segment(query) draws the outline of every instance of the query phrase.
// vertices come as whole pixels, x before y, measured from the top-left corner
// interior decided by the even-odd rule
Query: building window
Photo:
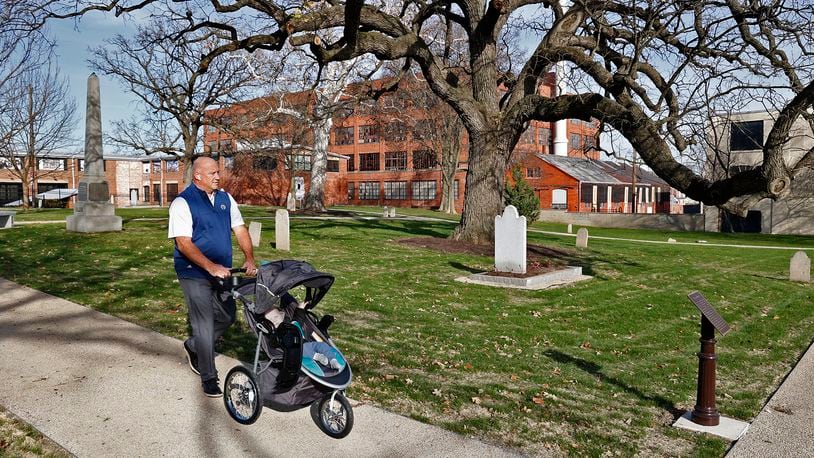
[[[153,184],[153,193],[155,201],[160,203],[161,201],[161,185],[159,184]]]
[[[551,146],[551,133],[550,129],[546,128],[540,128],[538,131],[538,144],[543,145]]]
[[[22,184],[18,183],[0,183],[0,205],[4,205],[4,204],[18,200],[21,200],[22,196]]]
[[[747,121],[745,122],[733,122],[731,126],[730,139],[730,151],[738,151],[761,150],[763,147],[763,138],[764,130],[763,121]]]
[[[576,134],[571,134],[569,138],[569,147],[572,149],[581,149],[581,139],[582,139],[581,135],[574,133]]]
[[[359,139],[359,143],[361,144],[378,143],[379,139],[378,126],[374,125],[364,125],[360,126]]]
[[[171,172],[178,172],[179,170],[179,164],[178,160],[168,160],[165,165],[166,171]]]
[[[150,174],[151,167],[151,163],[149,162],[144,162],[142,163],[143,169],[143,173],[146,174]],[[84,170],[84,161],[82,165],[82,170]]]
[[[531,168],[527,168],[527,178],[540,178],[541,176],[541,169],[538,167],[529,167]]]
[[[387,124],[385,128],[385,140],[388,142],[403,142],[406,138],[406,130],[405,126],[402,122],[394,121]]]
[[[519,141],[519,143],[524,144],[533,144],[534,142],[534,127],[528,127],[521,135]]]
[[[232,140],[221,140],[219,143],[218,152],[223,153],[228,153],[233,152],[233,144]]]
[[[155,161],[157,162],[152,162],[152,172],[155,173],[160,173],[161,171],[161,162],[159,161]]]
[[[144,187],[143,185],[143,190],[144,202],[149,202],[150,200],[150,189],[149,185],[145,185]]]
[[[407,170],[407,155],[406,151],[397,151],[395,152],[389,152],[385,153],[385,170]]]
[[[234,164],[234,156],[225,156],[223,157],[224,161],[224,168],[230,170],[233,168]]]
[[[348,182],[348,200],[350,201],[354,200],[355,196],[355,186],[354,182]]]
[[[379,191],[380,187],[379,182],[360,182],[359,185],[359,200],[379,200]]]
[[[339,161],[337,160],[328,160],[327,163],[327,171],[330,172],[339,172]]]
[[[432,130],[431,121],[424,119],[426,120],[420,120],[415,123],[413,130],[413,138],[416,140],[427,140],[431,134]]]
[[[178,184],[176,183],[169,183],[166,185],[167,189],[167,196],[168,202],[170,202],[176,198],[178,194]]]
[[[364,153],[359,155],[360,160],[359,167],[359,171],[371,171],[380,170],[379,153]]]
[[[459,180],[455,179],[457,180],[454,180],[453,189],[453,201],[457,201],[459,197]]]
[[[277,169],[277,158],[269,156],[258,156],[253,158],[253,168],[256,170],[262,170],[271,171]]]
[[[432,151],[428,150],[413,151],[413,168],[417,170],[426,169],[431,169],[437,167],[438,163],[436,154]]]
[[[66,160],[62,159],[40,159],[38,165],[38,170],[58,171],[62,171],[66,170]]]
[[[205,152],[211,153],[216,151],[217,149],[217,144],[219,144],[215,141],[210,141],[207,145],[207,149]]]
[[[356,170],[355,161],[355,156],[353,155],[348,155],[349,159],[348,158],[347,168],[348,172],[352,172]]]
[[[584,150],[587,151],[594,148],[596,146],[595,144],[595,140],[594,136],[588,135],[584,135],[583,140]]]
[[[310,171],[312,166],[311,159],[311,155],[303,154],[294,155],[294,159],[293,170]]]
[[[12,163],[12,160],[7,158],[0,158],[0,169],[15,169],[14,164],[16,164],[17,168],[21,168],[22,166],[22,162],[20,158],[14,158]]]
[[[407,181],[396,181],[394,182],[384,182],[384,195],[385,199],[396,200],[403,200],[407,199]]]
[[[354,127],[353,126],[349,127],[338,127],[334,128],[334,145],[350,145],[354,143]]]
[[[77,162],[77,170],[80,171],[84,171],[85,169],[85,160],[83,159],[78,159]]]
[[[432,200],[436,199],[437,189],[437,185],[436,181],[412,181],[412,200]]]

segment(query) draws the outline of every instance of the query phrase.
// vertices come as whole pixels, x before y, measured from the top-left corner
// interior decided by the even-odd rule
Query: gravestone
[[[275,214],[275,229],[276,249],[283,251],[290,251],[289,219],[288,210],[278,209]]]
[[[85,170],[78,184],[78,194],[74,208],[74,214],[66,217],[66,227],[67,231],[88,233],[117,231],[122,231],[122,218],[115,215],[114,207],[112,203],[108,183],[105,176],[102,143],[102,130],[99,81],[94,72],[88,77],[87,92],[85,142],[84,160]]]
[[[588,240],[588,230],[585,228],[580,228],[577,233],[576,246],[578,248],[587,248]]]
[[[667,242],[671,244],[674,244],[678,242],[676,240],[672,238],[668,238]]]
[[[569,234],[573,232],[573,228],[572,224],[569,223],[567,227],[567,233],[569,233]]]
[[[501,272],[526,273],[526,259],[527,253],[526,232],[527,224],[525,216],[519,216],[516,207],[509,205],[504,210],[503,215],[495,216],[495,270]]]
[[[383,217],[387,218],[388,216],[389,218],[389,210],[387,206],[384,206],[383,209]]]
[[[296,209],[296,201],[292,193],[289,193],[287,197],[286,206],[286,210],[289,211],[295,211]]]
[[[389,212],[389,217],[393,218],[396,217],[396,208],[394,207],[390,207]]]
[[[809,282],[811,281],[810,275],[811,263],[810,259],[804,251],[798,251],[792,256],[790,263],[790,281]]]
[[[262,224],[259,222],[251,222],[248,229],[251,239],[253,247],[257,247],[260,245],[261,233]]]

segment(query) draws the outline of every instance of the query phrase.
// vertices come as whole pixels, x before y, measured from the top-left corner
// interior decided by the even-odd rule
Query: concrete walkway
[[[323,434],[311,420],[308,408],[286,414],[264,409],[257,423],[249,426],[240,425],[229,417],[220,398],[206,398],[201,392],[199,378],[188,369],[180,341],[76,304],[0,279],[0,372],[3,376],[0,404],[72,453],[80,457],[125,456],[271,456],[302,457],[323,456],[512,456],[512,451],[495,447],[367,405],[354,403],[355,427],[347,439],[335,440]],[[221,378],[239,361],[219,355],[216,361]]]
[[[731,458],[774,457],[814,457],[814,345],[811,345],[800,360],[752,423],[747,431],[731,449],[727,456]]]

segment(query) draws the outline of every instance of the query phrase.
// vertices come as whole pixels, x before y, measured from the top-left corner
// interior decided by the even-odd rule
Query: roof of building
[[[632,166],[625,163],[618,163],[610,161],[595,161],[609,173],[621,181],[628,183],[632,182]],[[669,184],[651,171],[641,166],[636,166],[636,182],[645,185],[651,185],[665,187],[669,187]]]
[[[622,182],[607,172],[603,167],[598,164],[598,161],[587,159],[563,156],[538,154],[537,157],[556,167],[581,182],[602,183],[614,184]]]

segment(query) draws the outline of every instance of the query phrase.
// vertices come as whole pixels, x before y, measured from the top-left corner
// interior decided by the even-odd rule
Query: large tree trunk
[[[24,171],[22,175],[21,186],[22,184],[22,193],[21,200],[23,209],[28,210],[30,207],[29,200],[29,196],[31,191],[29,179],[30,175],[28,168],[23,168]]]
[[[442,177],[442,198],[440,211],[450,214],[456,214],[454,188],[454,179],[458,164],[461,146],[461,133],[462,127],[460,122],[457,118],[451,121],[455,125],[447,126],[446,132],[449,134],[442,145],[441,165]]]
[[[318,121],[314,125],[314,142],[313,159],[310,178],[310,184],[309,191],[306,198],[305,208],[312,211],[325,212],[325,189],[327,165],[327,152],[332,122],[332,118],[328,117]]]
[[[193,173],[192,166],[193,162],[193,158],[192,154],[187,153],[184,157],[180,159],[184,166],[184,188],[189,187],[192,183]]]
[[[494,218],[502,213],[504,206],[502,196],[505,183],[505,173],[507,156],[506,147],[498,141],[498,136],[492,133],[473,132],[469,131],[470,146],[464,206],[460,223],[453,233],[453,239],[479,244],[494,244]]]

